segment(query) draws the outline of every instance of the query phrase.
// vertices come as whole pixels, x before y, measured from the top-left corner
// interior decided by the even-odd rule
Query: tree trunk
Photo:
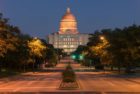
[[[121,68],[122,67],[118,66],[118,71],[120,75],[121,69]]]
[[[24,72],[26,72],[26,65],[24,63]]]
[[[111,67],[111,71],[115,70],[114,69],[112,64]]]

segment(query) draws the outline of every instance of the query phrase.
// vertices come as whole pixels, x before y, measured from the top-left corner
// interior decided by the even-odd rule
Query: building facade
[[[50,45],[51,43],[54,47],[55,48],[59,48],[64,50],[64,53],[65,51],[68,55],[69,54],[74,51],[76,50],[79,45],[86,45],[89,40],[89,36],[90,36],[89,34],[85,34],[79,33],[77,26],[77,21],[74,15],[71,13],[70,8],[67,8],[67,10],[63,17],[62,18],[60,22],[59,31],[55,33],[53,33],[48,36],[48,41]]]

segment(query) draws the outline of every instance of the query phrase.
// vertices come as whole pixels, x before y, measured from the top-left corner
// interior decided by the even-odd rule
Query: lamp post
[[[105,40],[105,37],[104,36],[100,36],[100,40]]]
[[[103,42],[103,46],[107,45],[108,41],[106,40],[104,36],[100,36],[100,40]],[[103,66],[104,74],[105,72],[105,67]],[[100,57],[100,62],[102,62],[102,59]]]

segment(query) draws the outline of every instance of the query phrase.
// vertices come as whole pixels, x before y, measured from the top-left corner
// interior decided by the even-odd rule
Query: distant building
[[[49,44],[52,44],[55,48],[59,48],[64,50],[64,53],[65,51],[68,55],[69,54],[74,51],[76,50],[79,45],[86,45],[89,40],[89,34],[85,34],[79,33],[77,26],[77,22],[75,16],[71,13],[70,8],[67,8],[67,10],[63,17],[62,18],[60,24],[59,31],[55,33],[49,35],[48,38]]]

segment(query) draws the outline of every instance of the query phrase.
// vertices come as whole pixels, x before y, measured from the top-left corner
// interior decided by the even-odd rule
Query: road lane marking
[[[112,86],[117,86],[112,82],[108,81],[108,83]]]

